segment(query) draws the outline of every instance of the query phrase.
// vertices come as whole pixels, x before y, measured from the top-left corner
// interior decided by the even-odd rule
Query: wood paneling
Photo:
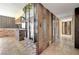
[[[0,14],[0,28],[16,28],[15,22],[15,18],[5,16],[1,16]]]
[[[79,48],[79,8],[76,8],[75,11],[75,48]]]
[[[62,22],[62,34],[69,35],[71,35],[71,21],[66,21],[68,22]]]
[[[38,41],[37,41],[37,46],[38,48],[37,48],[37,53],[39,54],[49,46],[49,44],[51,44],[52,41],[53,41],[52,35],[53,33],[52,33],[52,26],[54,25],[51,23],[51,20],[52,18],[51,17],[53,17],[47,8],[48,10],[40,4],[37,4],[36,10],[37,9],[37,13],[38,13],[37,19],[38,18]],[[52,25],[51,24],[52,24]]]

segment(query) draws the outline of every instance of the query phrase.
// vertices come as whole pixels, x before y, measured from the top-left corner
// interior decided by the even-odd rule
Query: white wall
[[[8,16],[11,17],[15,17],[17,12],[23,8],[26,4],[27,3],[0,3],[0,15]]]

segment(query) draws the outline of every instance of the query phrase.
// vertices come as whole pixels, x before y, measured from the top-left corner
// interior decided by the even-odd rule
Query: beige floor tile
[[[64,37],[61,38],[63,39],[58,42],[55,42],[44,51],[40,54],[43,55],[79,55],[79,49],[75,49],[74,46],[74,40],[73,42],[72,38]]]
[[[29,55],[36,54],[35,51],[35,50],[36,49],[32,48],[29,47],[28,49],[28,45],[30,44],[27,45],[25,40],[21,41],[17,41],[14,37],[2,37],[4,38],[0,38],[0,54],[3,55]],[[32,46],[31,44],[31,47],[34,45],[34,42]],[[30,42],[29,39],[28,42]]]

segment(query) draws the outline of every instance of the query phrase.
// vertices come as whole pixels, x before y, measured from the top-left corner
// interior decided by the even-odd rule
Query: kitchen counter
[[[27,29],[17,28],[0,28],[0,37],[16,37],[17,40],[21,39],[20,38],[19,33],[20,35],[20,31],[25,31]]]
[[[0,28],[0,30],[25,30],[27,29],[17,28]]]

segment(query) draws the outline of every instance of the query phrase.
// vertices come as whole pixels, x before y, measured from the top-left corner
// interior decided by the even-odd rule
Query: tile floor
[[[51,44],[51,46],[49,46],[46,50],[41,53],[41,55],[79,55],[79,49],[75,49],[74,46],[74,40],[71,39],[73,38],[66,37],[62,37],[61,41],[60,39],[59,42],[53,42],[55,43]]]
[[[30,40],[27,39],[23,41],[19,41],[17,40],[13,37],[3,37],[5,38],[0,38],[0,54],[3,55],[36,55],[36,47],[34,43]],[[57,41],[56,41],[49,46],[46,50],[41,53],[41,55],[79,55],[79,49],[75,49],[74,46],[74,40],[71,39],[73,38],[63,37],[61,40]]]
[[[0,38],[0,54],[3,55],[35,55],[36,53],[36,48],[35,44],[31,41],[27,40],[29,39],[23,41],[19,41],[17,40],[13,37],[3,37],[5,38]]]

